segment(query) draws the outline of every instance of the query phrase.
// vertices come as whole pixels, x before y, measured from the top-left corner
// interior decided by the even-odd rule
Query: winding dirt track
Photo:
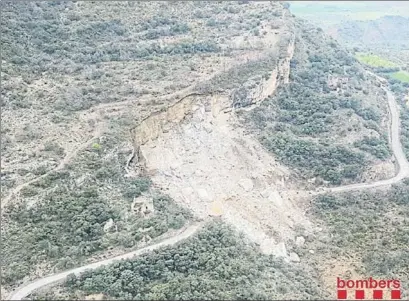
[[[42,287],[65,279],[69,274],[73,274],[78,275],[89,269],[95,269],[99,267],[104,266],[111,264],[116,261],[121,260],[129,259],[133,257],[142,255],[162,247],[173,245],[191,236],[195,233],[202,227],[203,223],[196,223],[189,226],[172,237],[166,239],[156,244],[137,250],[118,256],[93,263],[80,267],[63,272],[43,278],[37,280],[28,284],[26,284],[18,289],[13,293],[10,296],[7,300],[21,300],[26,297],[34,291]]]
[[[8,300],[21,300],[29,295],[34,291],[40,288],[65,279],[68,275],[73,273],[77,275],[87,270],[96,268],[107,265],[119,260],[131,258],[135,256],[139,256],[146,253],[164,246],[169,246],[177,243],[189,237],[198,231],[202,225],[201,222],[190,226],[183,231],[170,238],[164,240],[156,244],[115,257],[90,264],[70,270],[46,277],[24,285],[11,294]],[[367,189],[390,185],[398,182],[409,175],[409,163],[405,156],[400,140],[400,122],[398,105],[392,93],[386,88],[384,88],[387,94],[388,102],[390,113],[390,141],[392,150],[395,157],[398,170],[397,174],[392,178],[371,183],[355,184],[326,189],[322,192],[342,192],[363,189]],[[378,78],[376,75],[372,74]]]
[[[61,170],[76,156],[78,152],[87,147],[98,137],[100,136],[100,134],[98,130],[97,130],[95,134],[90,139],[83,143],[73,150],[69,151],[67,155],[64,158],[58,165],[58,166],[53,169],[50,171],[42,175],[27,182],[21,184],[16,187],[11,191],[7,197],[2,200],[1,201],[1,208],[4,208],[12,199],[14,197],[25,187],[38,181],[46,177],[52,173]]]

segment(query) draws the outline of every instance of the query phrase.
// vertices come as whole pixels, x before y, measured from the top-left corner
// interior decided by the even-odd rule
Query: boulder
[[[296,238],[295,243],[298,247],[302,247],[305,243],[305,238],[302,236],[300,236]]]
[[[270,195],[272,191],[271,188],[268,188],[266,189],[261,192],[261,196],[264,198],[268,198]]]
[[[108,220],[105,224],[103,228],[104,232],[107,232],[111,230],[114,225],[114,222],[112,218]]]
[[[299,258],[298,254],[297,254],[293,252],[291,252],[290,255],[290,261],[295,262],[300,262],[300,258]]]
[[[210,201],[211,199],[208,193],[205,189],[201,188],[199,188],[198,190],[197,188],[197,193],[199,197],[202,201]]]
[[[244,179],[240,180],[238,184],[247,192],[252,190],[254,186],[254,185],[251,179]]]
[[[286,247],[284,242],[280,242],[274,247],[273,254],[276,257],[288,258]]]

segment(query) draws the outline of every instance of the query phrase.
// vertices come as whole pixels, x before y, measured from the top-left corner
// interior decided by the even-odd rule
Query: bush
[[[123,186],[123,192],[124,197],[130,200],[132,200],[137,197],[141,195],[144,192],[148,190],[151,184],[151,181],[147,178],[139,178],[134,180],[126,181],[126,182]]]
[[[262,143],[270,150],[276,154],[285,163],[295,167],[301,170],[307,170],[314,176],[320,177],[334,184],[340,184],[343,178],[355,179],[363,170],[366,164],[363,154],[356,153],[346,147],[340,146],[327,146],[322,144],[301,140],[284,133],[278,133],[274,136],[270,137],[264,137]]]
[[[388,143],[386,139],[381,139],[373,137],[364,137],[363,139],[354,143],[354,146],[360,149],[373,155],[379,159],[383,160],[389,158],[390,158],[391,154]]]

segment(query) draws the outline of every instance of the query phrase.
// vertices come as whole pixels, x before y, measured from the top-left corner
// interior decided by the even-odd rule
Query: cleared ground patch
[[[397,65],[393,62],[373,54],[358,53],[355,57],[360,61],[360,62],[373,67],[397,67]]]
[[[409,83],[409,72],[403,71],[399,71],[394,73],[393,74],[392,72],[391,77],[400,81],[403,82]]]

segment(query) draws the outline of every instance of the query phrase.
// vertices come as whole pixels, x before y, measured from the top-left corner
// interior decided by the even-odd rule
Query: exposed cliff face
[[[292,33],[289,39],[289,42],[285,52],[284,53],[283,57],[280,61],[278,67],[278,72],[280,76],[280,79],[284,85],[289,83],[290,69],[290,62],[293,57],[295,48],[295,34]]]
[[[213,94],[203,95],[196,93],[188,95],[169,107],[166,111],[155,113],[144,120],[132,130],[134,145],[140,161],[149,173],[154,183],[179,202],[190,208],[197,217],[205,218],[211,215],[218,215],[244,233],[261,246],[262,250],[267,253],[280,252],[283,240],[291,239],[294,235],[292,228],[297,223],[307,224],[301,212],[291,200],[288,194],[292,184],[288,182],[291,172],[276,162],[274,158],[255,140],[247,134],[237,121],[235,111],[242,109],[252,109],[275,92],[278,85],[289,81],[290,63],[294,50],[294,36],[287,40],[287,46],[276,61],[275,67],[267,74],[251,79],[251,87],[245,88],[239,96],[245,98],[240,108],[235,107],[237,93]]]
[[[250,105],[253,105],[258,104],[268,97],[274,93],[278,85],[279,81],[279,75],[278,68],[276,68],[270,73],[268,78],[266,79],[262,78],[255,88],[250,89],[248,95],[250,102],[249,100]]]
[[[186,117],[186,115],[191,113],[193,109],[193,98],[189,96],[186,96],[173,105],[169,107],[166,111],[157,112],[144,119],[143,121],[132,130],[133,137],[135,146],[138,147],[145,144],[149,141],[157,139],[161,133],[165,132],[167,128],[179,123]]]
[[[221,95],[210,88],[211,93],[202,92],[188,94],[180,99],[175,103],[168,107],[165,111],[157,112],[146,118],[131,130],[131,134],[135,149],[139,149],[143,145],[150,141],[157,139],[163,132],[166,132],[179,123],[198,109],[198,105],[192,96],[203,95],[205,94],[212,95],[211,100],[205,105],[215,114],[216,111],[232,111],[239,108],[250,110],[261,103],[265,99],[273,94],[276,90],[279,84],[286,84],[289,82],[290,68],[290,62],[294,54],[295,37],[293,24],[291,16],[287,10],[283,10],[283,18],[287,18],[287,23],[282,24],[281,31],[269,30],[261,39],[267,48],[267,56],[275,52],[271,50],[276,48],[278,55],[274,62],[271,63],[271,69],[266,73],[257,75],[248,79],[240,88],[231,90],[226,89]],[[247,57],[245,63],[260,60],[260,56],[256,59]],[[267,25],[273,27],[274,22]],[[279,38],[275,35],[280,32]],[[230,98],[225,96],[230,94]],[[238,97],[243,99],[234,99]]]
[[[256,86],[256,87],[250,90],[249,96],[252,105],[258,105],[269,96],[273,95],[277,88],[281,84],[285,84],[289,83],[290,69],[290,62],[294,54],[295,35],[292,35],[286,48],[285,52],[281,55],[277,63],[277,67],[272,70],[267,79],[262,78]],[[255,106],[252,106],[248,109],[251,109]]]
[[[190,115],[197,110],[199,104],[194,101],[194,96],[203,95],[203,93],[192,93],[185,96],[172,105],[168,107],[165,111],[157,112],[148,117],[143,120],[135,127],[131,131],[132,138],[136,149],[150,141],[157,139],[162,133],[167,131],[184,120],[186,116]],[[276,67],[269,73],[267,78],[262,75],[255,79],[259,81],[252,87],[245,91],[246,104],[241,107],[249,107],[246,109],[251,109],[256,105],[260,104],[263,100],[272,95],[275,91],[280,83],[285,84],[289,82],[290,66],[290,61],[294,53],[294,36],[292,36],[284,54],[277,60]],[[211,99],[207,102],[206,107],[212,111],[214,115],[221,111],[230,111],[229,109],[234,107],[234,99],[227,97],[227,91],[222,95],[215,93],[209,93]]]

